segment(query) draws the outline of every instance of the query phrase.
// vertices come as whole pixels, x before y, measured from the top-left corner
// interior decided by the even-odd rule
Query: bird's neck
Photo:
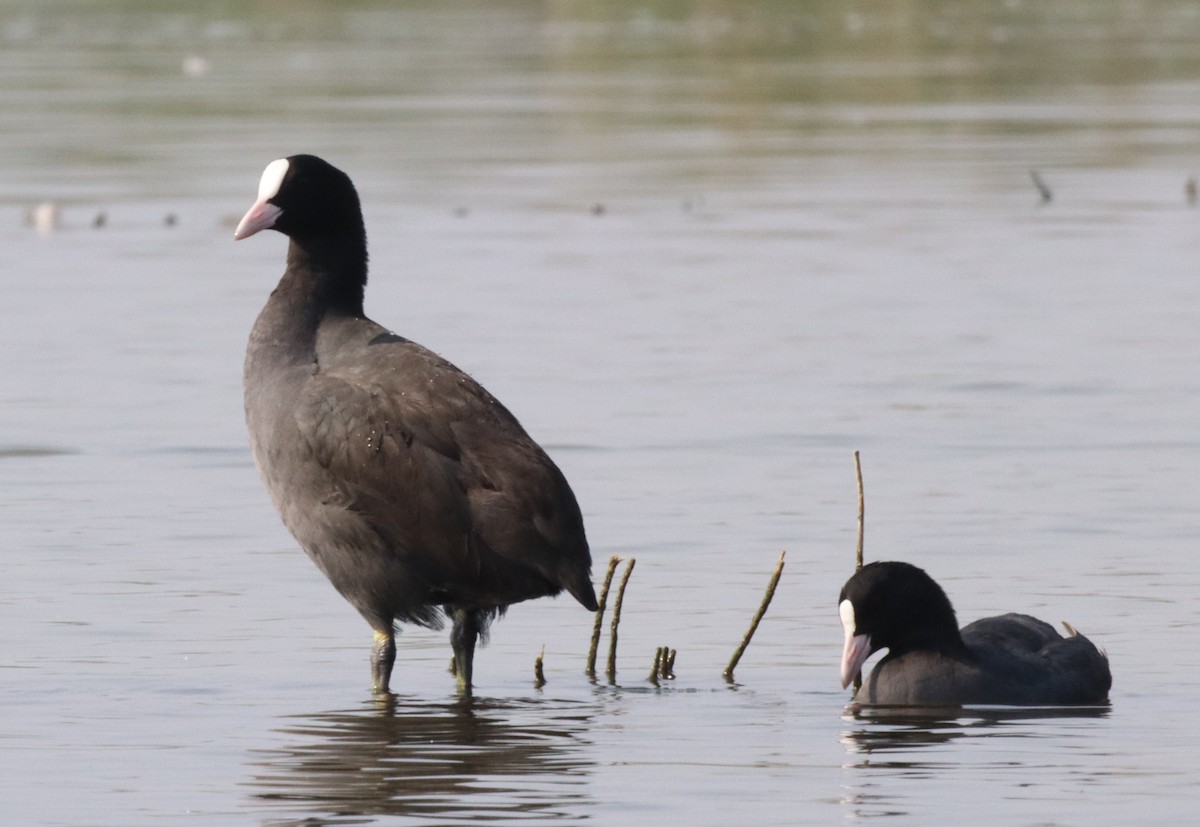
[[[961,659],[969,656],[969,650],[962,638],[954,612],[951,610],[944,614],[935,614],[925,618],[923,622],[918,622],[908,626],[902,639],[893,642],[889,647],[894,651],[902,652],[913,651],[936,651],[948,656]]]
[[[291,301],[309,305],[313,309],[353,316],[361,316],[363,312],[364,292],[367,279],[367,256],[365,239],[360,240],[351,235],[323,238],[301,244],[293,239],[289,244],[287,268],[277,291],[286,293]],[[309,315],[301,311],[300,316]]]
[[[318,330],[323,320],[332,316],[362,317],[366,274],[366,244],[350,245],[329,243],[301,245],[293,240],[289,247],[286,271],[261,312],[251,334],[251,349],[256,361],[277,365],[308,363],[315,361]]]
[[[948,636],[943,638],[938,648],[943,654],[960,659],[970,659],[971,653],[962,638],[960,631],[956,628],[952,636]]]

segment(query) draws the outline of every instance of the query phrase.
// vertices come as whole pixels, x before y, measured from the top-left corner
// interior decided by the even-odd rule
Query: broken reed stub
[[[544,686],[546,682],[544,674],[544,668],[543,664],[544,658],[544,644],[539,654],[536,658],[534,664],[534,678],[535,688],[540,688]]]

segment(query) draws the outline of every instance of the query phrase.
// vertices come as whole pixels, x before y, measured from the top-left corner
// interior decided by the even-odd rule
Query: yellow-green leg
[[[466,695],[472,694],[473,660],[476,643],[482,629],[479,616],[475,612],[455,608],[451,613],[453,624],[451,635],[451,642],[459,692]]]
[[[396,653],[394,635],[393,631],[383,632],[376,630],[374,634],[374,643],[371,656],[372,682],[372,692],[377,695],[389,693],[389,684]]]

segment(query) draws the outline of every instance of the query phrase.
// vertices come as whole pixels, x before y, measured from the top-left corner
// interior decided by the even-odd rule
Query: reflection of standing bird
[[[381,327],[364,316],[363,301],[367,272],[366,236],[358,196],[348,176],[317,157],[300,155],[271,162],[263,173],[257,200],[234,231],[238,240],[270,227],[290,237],[286,271],[250,332],[244,375],[246,413],[255,460],[285,525],[331,582],[376,630],[372,657],[373,691],[386,693],[395,655],[394,624],[401,621],[439,627],[441,607],[453,623],[451,638],[460,689],[470,692],[474,647],[492,619],[512,603],[567,591],[589,610],[598,608],[590,578],[590,555],[579,507],[565,477],[507,410],[467,374],[428,350]]]
[[[1082,635],[1067,625],[1069,636],[1063,639],[1050,625],[1026,615],[1011,614],[981,619],[959,630],[953,608],[942,589],[922,570],[907,563],[879,562],[866,565],[845,583],[839,598],[839,610],[846,635],[841,670],[843,688],[849,685],[871,653],[887,647],[888,654],[864,681],[854,700],[862,704],[960,705],[964,704],[1037,705],[1097,704],[1105,702],[1112,682],[1107,657]]]

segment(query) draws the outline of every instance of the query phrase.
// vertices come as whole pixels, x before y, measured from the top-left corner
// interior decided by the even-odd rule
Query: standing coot
[[[1064,623],[1070,636],[1062,638],[1050,625],[1024,614],[1010,614],[978,620],[959,631],[954,611],[944,591],[921,569],[903,562],[879,562],[866,565],[846,582],[839,597],[839,610],[846,637],[840,675],[845,689],[871,654],[885,648],[889,650],[865,681],[853,700],[868,704],[921,705],[1067,705],[1105,703],[1112,682],[1107,656],[1086,638]]]
[[[290,237],[286,270],[251,331],[244,371],[246,416],[255,460],[282,521],[339,592],[360,612],[376,632],[371,664],[374,693],[386,693],[395,656],[395,622],[440,627],[442,610],[452,621],[451,641],[460,690],[471,691],[473,648],[492,620],[512,603],[567,591],[589,610],[598,608],[590,578],[591,560],[580,509],[564,476],[511,413],[468,375],[428,350],[385,329],[364,316],[363,303],[367,272],[366,236],[358,195],[348,176],[316,156],[298,155],[269,163],[262,176],[257,199],[235,230],[235,240],[272,228]]]

